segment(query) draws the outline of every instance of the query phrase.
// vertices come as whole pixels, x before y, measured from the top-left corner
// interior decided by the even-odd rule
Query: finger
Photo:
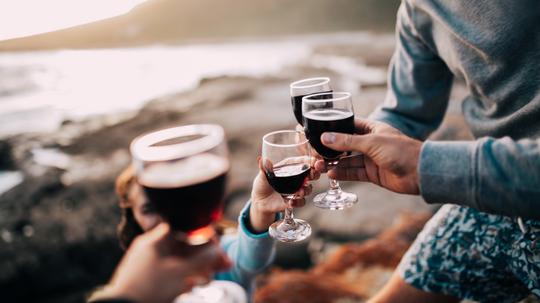
[[[169,236],[171,235],[171,228],[169,224],[165,222],[163,222],[158,225],[145,234],[150,239],[156,240],[157,241],[165,239]]]
[[[353,156],[349,156],[341,158],[338,163],[337,168],[362,168],[365,166],[364,159],[363,155],[351,155]]]
[[[315,160],[322,159],[322,157],[310,144],[309,146],[309,150],[311,157]]]
[[[300,188],[295,194],[295,196],[298,200],[298,198],[303,198],[305,195],[305,188],[304,187]]]
[[[147,232],[137,237],[138,242],[142,242],[142,245],[150,245],[154,247],[158,252],[158,253],[166,255],[178,247],[178,245],[173,233],[169,224],[165,222],[163,222],[158,225]]]
[[[293,199],[291,202],[291,206],[296,208],[297,207],[303,207],[305,205],[306,201],[304,198],[296,198],[298,199]]]
[[[315,169],[311,169],[310,172],[309,176],[306,181],[307,182],[311,181],[312,180],[318,180],[320,177],[320,173],[319,171]]]
[[[357,134],[367,134],[373,132],[377,122],[371,120],[360,118],[355,117],[354,123],[355,125],[355,129]]]
[[[366,135],[354,135],[339,133],[330,132],[326,132],[321,135],[321,142],[328,147],[340,151],[357,151],[369,155],[372,147],[375,136],[370,134]]]
[[[374,163],[372,159],[368,158],[366,158],[365,163],[366,168],[365,169],[367,178],[372,182],[376,184],[381,184],[380,181],[377,165]]]
[[[325,173],[327,170],[326,165],[324,160],[319,160],[315,162],[314,166],[313,166],[316,171],[320,173]]]
[[[218,257],[216,260],[213,269],[214,267],[215,271],[224,271],[230,268],[233,264],[232,260],[229,259],[229,258],[223,250],[220,250],[220,254],[219,252]]]
[[[200,246],[194,246],[195,251],[190,255],[189,259],[189,263],[192,268],[199,269],[207,269],[214,272],[224,270],[229,268],[232,263],[220,246],[220,244],[216,241],[212,241]]]
[[[261,171],[262,172],[273,172],[273,164],[270,160],[266,158],[262,158],[260,162],[259,167]]]
[[[304,196],[310,195],[312,192],[313,188],[312,184],[309,184],[303,187]]]
[[[365,168],[336,168],[331,170],[327,173],[328,177],[336,180],[351,181],[369,181]]]

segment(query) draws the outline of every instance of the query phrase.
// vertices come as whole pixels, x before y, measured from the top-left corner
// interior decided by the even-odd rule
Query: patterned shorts
[[[426,225],[400,263],[398,270],[405,282],[421,290],[449,295],[460,298],[484,302],[516,302],[532,293],[540,297],[540,221],[524,220],[525,232],[521,230],[516,220],[510,217],[488,214],[466,207],[445,204]]]

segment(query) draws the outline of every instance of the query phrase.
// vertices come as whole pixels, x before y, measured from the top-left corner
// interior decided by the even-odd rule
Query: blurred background
[[[249,197],[262,135],[270,131],[294,127],[295,123],[289,99],[289,82],[307,77],[330,76],[334,90],[349,90],[353,95],[356,115],[365,116],[383,100],[386,88],[386,69],[394,47],[394,23],[399,0],[169,0],[119,1],[11,0],[2,2],[0,10],[0,184],[0,292],[3,302],[82,302],[90,291],[108,280],[121,254],[115,230],[120,214],[114,194],[114,178],[131,161],[127,145],[140,133],[173,125],[204,122],[217,123],[225,127],[233,163],[226,202],[226,218],[234,220]],[[297,216],[310,222],[315,230],[310,240],[296,245],[280,245],[275,267],[307,269],[341,243],[368,239],[391,225],[398,213],[430,211],[420,198],[393,194],[368,184],[344,184],[346,189],[357,193],[360,201],[354,208],[341,212],[322,211],[308,205],[297,212]],[[459,103],[453,101],[444,125],[434,136],[441,138],[466,138],[468,134],[459,115]],[[329,181],[324,177],[316,184],[315,193],[326,189]],[[453,100],[461,93],[458,86],[452,96]]]

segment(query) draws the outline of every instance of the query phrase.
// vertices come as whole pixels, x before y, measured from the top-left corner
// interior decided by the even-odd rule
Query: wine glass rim
[[[318,93],[309,95],[302,98],[302,102],[311,103],[319,103],[332,102],[345,100],[352,97],[351,93],[347,92],[321,92],[323,93]],[[326,96],[324,95],[329,95],[333,96],[332,98],[322,99],[311,99],[314,97]]]
[[[323,86],[322,89],[325,90],[330,90],[330,77],[313,77],[299,80],[291,83],[290,86],[290,92],[292,97],[306,95],[308,94],[317,93],[317,91],[314,92],[312,89],[318,87]]]
[[[273,143],[267,140],[269,139],[267,138],[278,133],[291,133],[302,134],[302,132],[295,130],[277,130],[279,131],[275,131],[265,134],[263,137],[263,143],[269,145],[269,146],[282,147],[294,147],[309,143],[307,138],[306,138],[300,142],[288,144],[283,144]]]
[[[225,136],[223,128],[219,125],[215,124],[190,124],[162,129],[144,134],[137,137],[133,140],[130,146],[130,150],[133,157],[139,160],[151,162],[158,161],[166,161],[180,159],[210,150],[216,147],[223,142]],[[163,146],[152,146],[163,141],[194,135],[201,135],[202,137],[184,142],[171,144]]]
[[[320,85],[322,84],[326,84],[330,82],[330,78],[328,77],[311,77],[313,78],[308,78],[299,80],[291,83],[290,86],[292,88],[306,88]],[[312,84],[309,84],[301,85],[305,82],[314,82],[316,83]],[[315,81],[320,81],[318,82]]]

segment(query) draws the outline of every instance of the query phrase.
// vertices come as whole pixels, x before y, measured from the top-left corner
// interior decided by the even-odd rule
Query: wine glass
[[[304,118],[304,131],[311,145],[324,160],[328,169],[335,167],[344,153],[328,148],[321,143],[321,135],[325,132],[335,132],[353,134],[355,129],[354,124],[354,115],[351,94],[347,92],[327,92],[307,96],[302,99],[302,114]],[[327,192],[319,194],[314,197],[313,202],[319,208],[335,210],[340,210],[351,207],[357,202],[357,197],[355,194],[342,191],[337,180],[330,179],[330,188]]]
[[[300,125],[303,125],[302,112],[302,98],[305,96],[318,93],[327,92],[331,92],[332,90],[330,86],[330,78],[326,77],[316,77],[314,78],[309,78],[296,81],[290,84],[290,90],[291,102],[293,109],[294,114],[297,121]]]
[[[269,229],[270,236],[282,242],[297,242],[305,239],[311,235],[311,227],[306,221],[294,218],[291,204],[292,200],[296,198],[296,194],[302,187],[306,181],[309,175],[311,162],[310,163],[309,145],[307,140],[302,132],[291,130],[285,130],[268,133],[263,137],[262,150],[262,165],[267,179],[272,188],[282,196],[287,206],[285,210],[283,219],[272,224]]]
[[[216,280],[203,287],[199,286],[194,287],[191,292],[182,294],[175,299],[173,303],[248,303],[248,296],[244,289],[237,283],[229,281]]]
[[[207,243],[215,237],[215,231],[211,224],[221,218],[227,173],[229,169],[228,153],[223,129],[220,125],[206,124],[198,124],[175,127],[157,131],[135,138],[130,147],[138,182],[142,186],[147,197],[161,217],[169,223],[176,238],[190,245],[199,245]]]

